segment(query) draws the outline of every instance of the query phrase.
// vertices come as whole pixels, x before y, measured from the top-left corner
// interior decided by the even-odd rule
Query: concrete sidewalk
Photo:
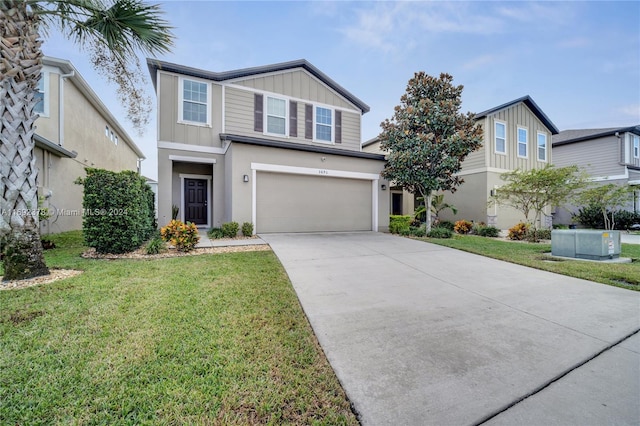
[[[527,268],[431,244],[379,233],[327,233],[323,234],[277,234],[260,236],[272,247],[286,269],[318,339],[364,425],[453,425],[476,424],[640,424],[640,337],[632,335],[640,329],[640,293]]]

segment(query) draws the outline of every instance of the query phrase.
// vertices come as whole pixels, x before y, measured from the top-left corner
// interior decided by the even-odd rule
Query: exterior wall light
[[[243,182],[249,182],[249,176],[245,174],[244,176],[243,174]]]
[[[383,190],[383,191],[387,189],[387,186],[384,184],[381,185],[381,190]]]

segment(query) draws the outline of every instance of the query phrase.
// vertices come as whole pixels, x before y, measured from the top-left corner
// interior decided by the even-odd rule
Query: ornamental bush
[[[224,235],[221,228],[214,227],[209,229],[208,234],[209,238],[214,239],[220,239],[224,237]]]
[[[491,237],[494,238],[499,236],[500,232],[500,230],[493,226],[479,225],[474,228],[474,233],[479,236],[487,237]]]
[[[234,221],[230,221],[232,222],[223,223],[221,227],[222,233],[225,238],[234,238],[237,236],[239,229],[239,224]]]
[[[453,234],[453,231],[449,230],[448,228],[440,227],[435,227],[431,229],[431,230],[427,235],[428,237],[433,238],[439,238],[441,239],[452,238]]]
[[[401,234],[404,232],[408,232],[410,227],[413,220],[412,216],[406,215],[390,215],[389,230],[392,234]]]
[[[86,168],[87,176],[75,182],[84,185],[83,208],[83,235],[87,245],[95,248],[98,253],[125,253],[138,249],[156,230],[157,226],[155,218],[154,194],[144,178],[135,172],[131,171],[114,172],[102,169]]]
[[[178,251],[187,252],[193,250],[198,242],[200,237],[199,238],[198,230],[195,224],[190,222],[184,223],[178,220],[172,220],[169,224],[161,229],[161,236],[164,241],[173,245]]]
[[[460,220],[455,222],[454,227],[454,231],[459,234],[467,234],[472,230],[473,226],[472,222],[465,220]]]
[[[253,232],[254,228],[252,223],[248,222],[244,222],[241,227],[241,231],[242,235],[246,237],[250,237],[253,236]]]
[[[508,238],[512,240],[518,240],[518,241],[526,239],[529,233],[530,225],[526,223],[520,222],[508,230]]]

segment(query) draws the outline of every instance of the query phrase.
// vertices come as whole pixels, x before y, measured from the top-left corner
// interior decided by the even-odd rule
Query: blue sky
[[[479,112],[529,94],[559,129],[613,127],[640,124],[640,2],[364,2],[261,2],[165,1],[160,3],[177,38],[173,53],[158,59],[213,71],[223,71],[305,58],[371,107],[371,111],[363,116],[361,139],[365,141],[379,134],[381,121],[391,116],[410,78],[419,70],[436,76],[443,71],[453,75],[455,84],[463,84],[463,111]],[[143,175],[157,177],[155,111],[151,123],[142,137],[133,130],[115,96],[115,87],[108,84],[92,69],[84,54],[53,31],[43,44],[44,54],[70,60],[126,129],[147,156],[143,166]],[[143,63],[149,93],[155,98],[146,67]]]

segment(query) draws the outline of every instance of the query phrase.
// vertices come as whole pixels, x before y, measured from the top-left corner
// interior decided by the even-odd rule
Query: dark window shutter
[[[263,132],[263,94],[254,93],[254,131],[259,132]]]
[[[308,139],[312,139],[313,137],[313,105],[311,104],[305,104],[305,138]]]
[[[289,115],[290,119],[289,124],[289,136],[292,137],[297,137],[297,128],[298,124],[297,115],[297,102],[293,101],[290,101],[289,106]]]
[[[341,111],[335,111],[335,143],[342,143],[342,116]]]

